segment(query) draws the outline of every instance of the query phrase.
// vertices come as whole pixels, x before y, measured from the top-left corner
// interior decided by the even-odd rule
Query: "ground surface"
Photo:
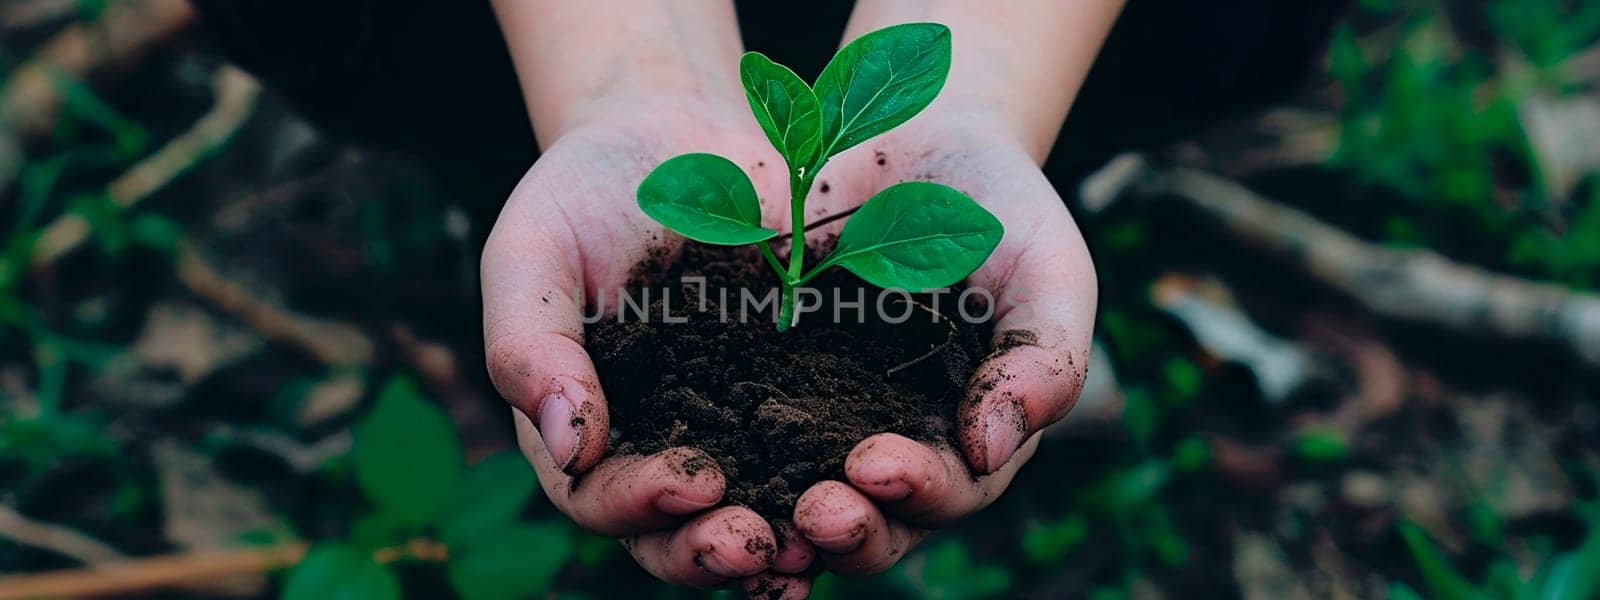
[[[1436,295],[1393,292],[1437,270],[1359,270],[1369,250],[1432,249],[1442,261],[1555,285],[1563,307],[1579,306],[1600,283],[1600,195],[1592,140],[1600,138],[1600,9],[1554,1],[1451,4],[1367,2],[1334,39],[1325,74],[1299,98],[1144,154],[1153,176],[1117,195],[1078,194],[1078,181],[1059,181],[1092,245],[1102,286],[1095,362],[1084,400],[994,507],[931,539],[888,574],[856,582],[824,577],[818,595],[1112,597],[1371,597],[1494,584],[1497,598],[1516,581],[1546,582],[1565,572],[1600,572],[1595,505],[1600,443],[1596,364],[1577,350],[1569,321],[1530,316],[1531,330],[1485,310],[1457,320]],[[49,89],[65,103],[26,136],[7,120],[4,140],[26,139],[0,184],[0,470],[0,573],[30,573],[175,553],[212,561],[240,542],[293,550],[298,541],[348,540],[391,570],[414,597],[433,597],[454,587],[434,545],[373,543],[373,500],[363,494],[350,433],[396,375],[419,382],[420,395],[446,411],[469,462],[512,447],[511,426],[482,369],[475,261],[494,212],[483,191],[446,184],[420,160],[338,138],[314,127],[268,90],[259,95],[203,49],[179,44],[116,67],[116,77],[64,78]],[[537,498],[522,512],[535,547],[520,573],[564,595],[679,594],[652,583],[613,542],[576,532]],[[1218,208],[1168,174],[1175,165],[1226,177],[1330,227],[1333,237],[1273,229],[1304,222]],[[4,5],[0,59],[8,74],[69,24],[116,17],[27,0],[43,17]],[[184,594],[271,597],[285,579],[268,575]],[[139,187],[151,174],[133,169],[197,128],[199,142],[178,149],[175,165],[155,160],[156,189]],[[1523,289],[1430,278],[1420,290]]]

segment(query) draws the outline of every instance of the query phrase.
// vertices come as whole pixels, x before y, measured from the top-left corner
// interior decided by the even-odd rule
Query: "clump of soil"
[[[631,288],[638,299],[646,288],[650,294],[646,323],[630,310],[622,323],[613,315],[587,327],[586,347],[594,360],[612,413],[614,454],[652,453],[676,446],[698,447],[712,457],[727,479],[726,503],[746,505],[769,518],[790,518],[797,496],[818,480],[842,479],[844,459],[858,442],[875,433],[892,432],[934,444],[952,444],[955,413],[969,378],[985,353],[992,325],[968,323],[957,309],[957,293],[911,296],[922,306],[907,305],[904,294],[886,293],[882,302],[888,319],[911,318],[892,324],[876,308],[881,291],[842,269],[832,269],[808,284],[822,294],[821,310],[804,315],[799,326],[782,334],[773,326],[775,303],[759,314],[746,302],[748,319],[740,320],[741,289],[758,299],[777,284],[774,275],[753,248],[730,248],[688,244],[679,260],[667,265],[644,265]],[[986,314],[978,293],[968,297],[968,316]],[[672,316],[688,322],[668,323],[661,318],[666,307]],[[862,309],[849,306],[859,298],[865,299]],[[834,320],[835,299],[843,302]],[[704,288],[693,280],[703,276]]]

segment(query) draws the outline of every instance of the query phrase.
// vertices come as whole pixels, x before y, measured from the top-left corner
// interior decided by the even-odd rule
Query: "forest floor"
[[[1336,34],[1324,74],[1294,101],[1220,124],[1180,143],[1123,156],[1083,181],[1057,181],[1091,243],[1102,287],[1094,361],[1084,397],[999,502],[969,521],[932,537],[888,574],[860,581],[823,577],[817,596],[875,593],[896,597],[1472,597],[1522,598],[1600,589],[1600,224],[1600,8],[1550,1],[1439,12],[1428,3],[1368,3]],[[0,251],[0,599],[14,575],[60,572],[81,589],[139,594],[158,586],[194,597],[275,595],[307,544],[363,539],[373,504],[358,491],[353,430],[385,396],[411,394],[444,411],[467,463],[515,450],[510,421],[482,369],[476,259],[494,212],[463,200],[417,159],[348,141],[319,129],[248,75],[181,39],[191,20],[181,8],[129,17],[126,5],[173,6],[160,0],[122,0],[90,15],[73,3],[30,0],[0,6]],[[613,542],[579,532],[539,499],[521,513],[540,552],[531,579],[561,596],[697,595],[657,585]],[[374,550],[416,597],[437,597],[454,575],[429,539]],[[74,52],[97,39],[118,40],[115,53]],[[1451,49],[1390,56],[1397,47]]]

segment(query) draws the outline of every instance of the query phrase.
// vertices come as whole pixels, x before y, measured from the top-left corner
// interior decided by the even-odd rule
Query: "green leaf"
[[[547,589],[570,557],[574,546],[567,528],[556,522],[523,523],[482,532],[459,547],[452,546],[447,572],[450,581],[464,600],[489,600],[527,598]]]
[[[1591,598],[1600,592],[1600,531],[1594,518],[1594,504],[1579,507],[1579,513],[1585,513],[1590,529],[1583,543],[1573,550],[1560,556],[1553,565],[1545,579],[1541,599],[1555,600],[1565,598]]]
[[[1408,521],[1400,524],[1400,533],[1415,561],[1432,596],[1444,600],[1464,600],[1480,598],[1481,594],[1467,579],[1454,568],[1418,525]]]
[[[1330,428],[1313,427],[1295,434],[1291,442],[1292,453],[1301,460],[1312,463],[1329,463],[1341,460],[1349,454],[1349,444],[1342,432]]]
[[[811,88],[790,69],[757,52],[747,52],[740,61],[740,75],[753,113],[772,144],[785,158],[792,170],[811,165],[819,149],[822,131],[819,101]]]
[[[399,583],[389,570],[373,562],[369,556],[347,546],[337,545],[318,545],[313,547],[289,574],[281,596],[282,600],[384,600],[400,598]]]
[[[1388,593],[1391,600],[1424,600],[1422,596],[1410,587],[1402,583],[1394,582],[1389,585]]]
[[[453,491],[444,513],[440,531],[442,540],[448,545],[453,546],[481,533],[513,522],[534,492],[537,482],[531,466],[520,453],[508,451],[491,456],[470,467]]]
[[[943,86],[951,65],[951,45],[949,28],[935,23],[911,23],[886,28],[866,34],[846,45],[829,63],[818,78],[815,91],[821,106],[824,158],[838,153],[907,121],[931,103]]]
[[[668,228],[690,239],[710,244],[741,245],[763,241],[776,236],[778,232],[760,226],[760,207],[753,184],[739,167],[723,157],[704,153],[693,153],[672,157],[657,167],[641,182],[637,194],[638,205],[646,214]]]
[[[841,233],[834,251],[820,263],[814,273],[833,265],[842,266],[878,287],[918,290],[944,287],[956,283],[981,266],[1003,237],[1003,227],[997,218],[964,194],[946,186],[927,182],[904,182],[887,188],[870,199],[849,219]]]
[[[183,235],[182,227],[175,220],[162,215],[146,214],[135,217],[130,224],[130,233],[134,241],[157,249],[170,251],[175,247]]]
[[[350,543],[359,548],[375,549],[398,544],[404,541],[405,534],[403,526],[392,515],[379,511],[359,516],[351,523],[349,538]]]
[[[1022,547],[1030,563],[1040,566],[1047,566],[1060,564],[1078,548],[1087,537],[1088,529],[1088,522],[1082,515],[1074,514],[1058,521],[1030,523],[1024,531]]]
[[[376,406],[354,427],[354,442],[352,457],[356,479],[364,493],[385,514],[403,527],[421,527],[432,523],[439,514],[461,474],[462,454],[453,425],[443,411],[427,402],[409,379],[396,378],[390,380],[380,393]]]

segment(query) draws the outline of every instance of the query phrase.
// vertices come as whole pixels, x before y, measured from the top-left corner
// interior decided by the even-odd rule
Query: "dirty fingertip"
[[[753,600],[798,600],[808,597],[812,583],[810,578],[787,575],[764,574],[748,578],[743,582],[742,587],[747,597]]]

